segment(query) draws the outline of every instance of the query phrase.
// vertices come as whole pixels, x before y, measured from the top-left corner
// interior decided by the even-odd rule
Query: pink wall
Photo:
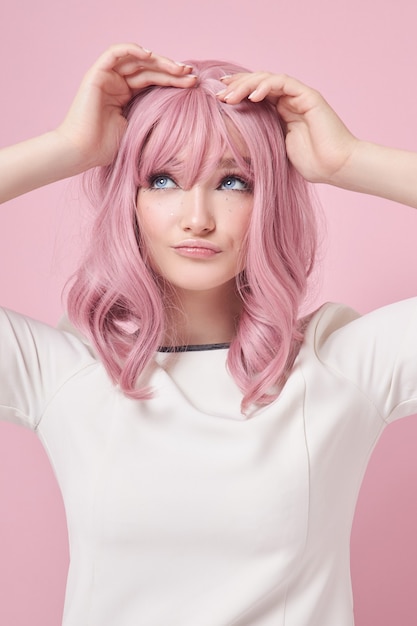
[[[216,57],[238,61],[251,67],[291,73],[320,89],[358,136],[404,148],[417,149],[417,84],[415,77],[417,7],[412,0],[383,1],[377,0],[264,0],[242,3],[229,0],[139,2],[135,0],[102,1],[92,0],[16,0],[2,5],[0,18],[1,88],[0,142],[4,145],[48,129],[60,120],[84,70],[102,49],[112,42],[131,40],[178,59]],[[55,626],[60,622],[67,561],[65,522],[59,493],[42,450],[33,436],[9,425],[0,425],[0,624],[15,626]],[[354,526],[352,564],[357,626],[410,626],[416,624],[417,540],[417,510],[416,499],[417,457],[414,453],[417,423],[411,418],[389,428],[375,451],[363,486]],[[415,293],[415,246],[416,218],[411,209],[333,189],[319,189],[328,222],[318,300],[341,300],[363,311]],[[59,184],[9,203],[0,214],[0,303],[54,324],[60,314],[60,290],[72,265],[80,238],[77,222],[77,204],[73,188]]]

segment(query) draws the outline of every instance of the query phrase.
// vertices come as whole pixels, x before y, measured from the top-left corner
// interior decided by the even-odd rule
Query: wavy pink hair
[[[267,404],[276,398],[297,353],[302,337],[302,329],[298,320],[299,308],[305,295],[307,278],[312,269],[316,245],[316,224],[307,185],[287,160],[282,124],[274,107],[267,102],[253,103],[247,100],[238,105],[229,105],[219,102],[215,95],[222,87],[221,76],[243,70],[239,67],[216,61],[194,62],[192,64],[198,77],[198,84],[190,89],[151,87],[134,97],[126,108],[128,126],[114,163],[87,174],[88,191],[96,211],[91,243],[68,294],[68,308],[70,319],[90,341],[101,358],[111,378],[127,395],[140,399],[150,398],[152,391],[146,387],[146,371],[162,341],[165,329],[166,290],[147,263],[146,250],[137,224],[135,202],[138,189],[152,173],[164,171],[164,165],[175,156],[181,156],[190,186],[199,179],[229,149],[245,173],[253,182],[254,206],[247,238],[245,270],[235,278],[243,306],[236,334],[229,351],[227,367],[243,392],[242,411],[247,411],[250,405]],[[242,139],[250,158],[250,164],[242,157]]]

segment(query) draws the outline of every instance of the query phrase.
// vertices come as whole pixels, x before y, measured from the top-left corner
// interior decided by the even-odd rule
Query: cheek
[[[234,207],[229,213],[231,227],[234,233],[235,239],[242,241],[245,239],[250,225],[252,213],[253,203],[250,201],[242,201],[239,205]]]
[[[236,222],[236,232],[235,241],[237,242],[237,246],[239,257],[239,271],[243,270],[245,266],[248,241],[248,235],[250,227],[252,212],[252,204],[248,207],[246,204],[241,207],[239,218]]]
[[[175,210],[159,202],[141,202],[137,208],[137,216],[139,227],[143,234],[149,238],[157,238],[162,235],[170,229],[175,221]]]

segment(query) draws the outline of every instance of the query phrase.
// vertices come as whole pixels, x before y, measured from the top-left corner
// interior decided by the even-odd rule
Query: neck
[[[237,295],[234,285],[226,285],[220,289],[205,291],[183,291],[175,290],[171,306],[167,310],[167,332],[165,338],[165,345],[169,346],[178,345],[197,345],[223,343],[229,343],[235,335],[237,322],[241,309],[241,298]]]

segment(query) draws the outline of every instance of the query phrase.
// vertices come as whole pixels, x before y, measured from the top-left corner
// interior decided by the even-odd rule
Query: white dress
[[[343,306],[327,304],[314,315],[288,381],[276,402],[245,417],[240,414],[241,393],[225,369],[227,348],[157,354],[151,380],[155,397],[143,403],[126,398],[109,380],[102,365],[79,338],[8,311],[0,310],[0,417],[33,428],[46,448],[63,494],[68,523],[71,557],[63,625],[77,626],[353,626],[349,555],[350,531],[357,495],[370,453],[387,422],[417,412],[417,299],[410,299],[362,317]]]

